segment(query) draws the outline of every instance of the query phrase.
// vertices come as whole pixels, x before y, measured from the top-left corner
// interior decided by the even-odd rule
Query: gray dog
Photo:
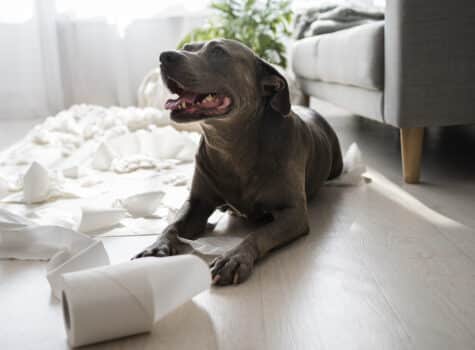
[[[225,255],[217,258],[210,265],[214,284],[222,285],[242,282],[250,275],[255,262],[272,250],[306,234],[309,230],[307,204],[324,182],[340,175],[342,168],[342,155],[336,134],[325,120],[313,110],[302,107],[291,110],[287,81],[272,66],[258,57],[248,48],[239,42],[231,40],[215,40],[204,43],[187,44],[182,50],[163,52],[160,56],[162,77],[169,90],[178,95],[177,99],[167,101],[165,107],[171,110],[171,118],[177,122],[201,121],[203,135],[196,158],[196,165],[189,197],[180,210],[174,222],[167,227],[160,238],[135,258],[154,256],[160,257],[177,254],[181,245],[178,236],[193,239],[203,234],[207,226],[207,220],[215,209],[228,209],[256,223],[256,229],[247,236],[241,244]]]

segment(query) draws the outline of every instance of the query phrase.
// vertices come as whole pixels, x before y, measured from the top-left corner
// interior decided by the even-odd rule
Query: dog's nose
[[[166,52],[162,52],[159,57],[160,62],[164,64],[170,64],[175,63],[179,60],[181,55],[178,52],[174,51],[164,51]]]

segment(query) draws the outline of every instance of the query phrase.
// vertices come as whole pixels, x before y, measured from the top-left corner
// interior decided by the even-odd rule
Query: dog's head
[[[255,113],[261,106],[269,108],[284,116],[290,112],[290,101],[288,87],[286,80],[275,68],[255,55],[253,51],[237,41],[223,39],[200,43],[186,44],[182,50],[163,52],[160,56],[162,79],[172,93],[177,94],[179,98],[167,100],[165,108],[171,110],[171,118],[177,122],[185,122],[216,118],[237,118]]]

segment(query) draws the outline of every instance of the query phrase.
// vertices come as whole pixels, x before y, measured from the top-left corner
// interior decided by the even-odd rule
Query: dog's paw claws
[[[231,253],[217,258],[212,261],[210,265],[212,277],[212,284],[224,286],[222,285],[238,284],[244,281],[250,276],[253,265],[253,259],[246,253],[237,252],[235,253]]]

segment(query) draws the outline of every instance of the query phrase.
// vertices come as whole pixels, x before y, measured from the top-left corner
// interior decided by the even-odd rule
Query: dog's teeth
[[[186,103],[187,102],[183,101],[181,103],[181,108],[186,108]]]
[[[207,97],[206,95],[205,101],[211,101],[213,98],[211,94],[210,93]]]

